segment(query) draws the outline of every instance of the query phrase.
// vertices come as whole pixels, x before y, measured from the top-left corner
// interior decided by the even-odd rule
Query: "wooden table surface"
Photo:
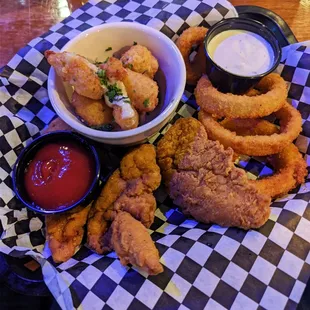
[[[53,25],[70,15],[71,12],[79,7],[87,1],[80,0],[10,0],[8,1],[2,0],[0,6],[0,68],[8,62],[15,53],[32,39],[47,31]],[[267,8],[282,16],[291,28],[299,41],[310,40],[310,0],[231,0],[233,5],[255,5]]]

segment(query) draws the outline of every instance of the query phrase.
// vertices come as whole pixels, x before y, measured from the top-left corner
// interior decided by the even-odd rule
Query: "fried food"
[[[276,73],[272,73],[265,77],[257,84],[256,88],[264,93],[254,96],[240,95],[236,95],[228,93],[225,94],[220,92],[215,88],[212,85],[207,76],[202,76],[197,85],[195,92],[196,101],[203,111],[219,118],[223,117],[232,118],[257,118],[267,116],[274,112],[275,112],[282,108],[286,101],[287,95],[287,89],[286,84],[282,77]]]
[[[118,59],[114,57],[109,57],[107,61],[106,62],[101,64],[100,67],[101,69],[105,70],[106,74],[106,77],[111,80],[115,80],[122,81],[126,78],[127,74],[127,72],[125,68],[123,67],[122,62]]]
[[[115,251],[123,265],[131,264],[139,267],[151,275],[156,275],[163,272],[163,268],[159,261],[159,254],[147,230],[140,222],[136,220],[127,212],[118,212],[111,226],[111,237],[110,242],[111,246]]]
[[[106,245],[104,241],[104,236],[107,231],[109,227],[110,223],[105,214],[108,209],[112,207],[113,204],[121,194],[125,190],[127,185],[125,181],[121,178],[119,169],[117,169],[111,176],[103,188],[100,194],[90,212],[87,225],[87,242],[89,247],[95,251],[100,254],[104,252]]]
[[[150,227],[154,220],[156,206],[156,202],[155,198],[152,194],[148,193],[144,193],[140,195],[136,196],[129,196],[127,192],[119,197],[115,202],[113,210],[118,211],[125,211],[129,213],[136,219],[140,221],[146,228]]]
[[[111,56],[106,62],[100,65],[100,68],[105,71],[102,72],[104,80],[103,83],[106,84],[107,90],[104,95],[106,104],[113,109],[113,116],[115,121],[123,130],[127,130],[135,128],[139,125],[139,117],[138,113],[135,108],[131,99],[127,93],[127,90],[122,82],[127,78],[127,71],[122,65],[121,61]]]
[[[157,83],[153,80],[146,76],[140,73],[135,72],[127,68],[127,77],[123,81],[132,104],[138,112],[150,112],[154,110],[158,104],[158,97],[159,89]]]
[[[196,64],[194,65],[190,62],[189,58],[193,45],[202,45],[199,49],[198,56],[197,60],[201,60],[203,48],[202,44],[207,33],[207,29],[203,27],[190,27],[183,32],[178,39],[176,44],[180,51],[183,57],[185,63],[186,69],[186,79],[187,83],[191,85],[195,85],[203,73],[205,73],[205,62],[201,62],[200,66]]]
[[[72,131],[73,129],[61,119],[62,118],[57,117],[49,124],[47,128],[43,130],[43,132],[44,134],[49,133],[55,131]]]
[[[145,144],[127,154],[122,160],[120,166],[121,175],[124,180],[128,182],[132,180],[136,181],[141,180],[144,186],[143,190],[146,192],[151,192],[158,188],[161,182],[161,178],[160,169],[156,163],[156,151],[153,145]],[[135,184],[136,188],[139,185]]]
[[[286,194],[293,189],[298,185],[303,184],[308,173],[307,170],[307,165],[301,154],[299,152],[298,148],[292,143],[287,146],[279,153],[274,155],[269,159],[271,163],[276,170],[275,174],[269,177],[262,178],[255,181],[251,181],[260,192],[275,198],[282,196]]]
[[[265,120],[261,119],[225,119],[219,123],[226,129],[234,132],[239,136],[247,136],[266,135],[268,136],[279,133],[279,128],[275,125]]]
[[[114,106],[113,109],[113,116],[116,123],[120,126],[122,130],[127,130],[137,128],[139,124],[139,115],[135,108],[133,107],[132,106],[133,112],[133,116],[128,118],[124,118],[122,114],[122,108],[118,106]]]
[[[122,130],[127,130],[136,128],[139,124],[139,113],[144,113],[153,111],[158,104],[158,95],[159,91],[157,83],[152,79],[158,68],[158,62],[148,49],[140,45],[135,45],[122,55],[122,61],[114,57],[110,57],[98,67],[90,62],[85,57],[68,52],[56,53],[52,51],[46,51],[45,56],[47,60],[55,69],[57,74],[61,77],[64,82],[68,82],[74,89],[74,92],[71,103],[75,110],[77,115],[89,126],[105,130],[102,126],[111,122],[112,117]],[[123,67],[123,62],[127,68]],[[104,102],[101,100],[104,96]]]
[[[158,272],[163,269],[158,269],[159,259],[154,264],[154,254],[143,253],[142,241],[146,240],[145,250],[149,249],[151,253],[158,253],[154,244],[148,244],[150,237],[145,235],[146,229],[141,230],[141,226],[149,227],[153,223],[156,206],[156,201],[152,193],[160,184],[161,180],[160,170],[156,163],[156,153],[153,145],[143,145],[138,148],[130,152],[122,159],[120,168],[115,171],[109,179],[103,188],[100,195],[90,213],[87,227],[88,233],[88,246],[99,254],[106,252],[113,249],[119,254],[122,262],[135,263],[142,268],[153,273]],[[136,219],[130,219],[120,223],[113,225],[119,214],[127,213]],[[124,245],[125,240],[131,235],[130,244]],[[127,222],[134,227],[124,228]],[[136,229],[136,233],[130,233],[131,229]],[[123,231],[116,232],[120,229],[127,229]],[[112,226],[109,230],[109,228],[112,222]],[[142,251],[137,253],[134,251]]]
[[[159,66],[157,60],[147,48],[138,44],[137,45],[133,45],[130,49],[123,54],[120,60],[123,64],[125,68],[128,68],[135,72],[143,74],[147,76],[152,79],[153,79],[155,74],[158,70]]]
[[[285,102],[282,108],[276,112],[275,115],[280,121],[280,128],[279,133],[275,133],[268,135],[241,136],[236,133],[225,128],[215,119],[209,114],[203,111],[199,111],[199,118],[206,130],[210,139],[219,141],[225,148],[230,147],[237,153],[242,154],[256,156],[264,156],[279,153],[295,139],[297,138],[302,129],[302,119],[299,111],[292,107],[289,103]]]
[[[269,219],[271,198],[260,193],[257,189],[247,178],[245,171],[235,167],[232,160],[234,151],[230,148],[226,149],[217,141],[208,140],[207,134],[200,122],[192,118],[178,120],[158,143],[157,152],[158,161],[169,195],[185,214],[193,216],[197,220],[206,223],[215,223],[224,226],[236,226],[244,229],[257,228],[263,225]]]
[[[80,95],[75,91],[74,91],[72,95],[71,105],[74,107],[76,114],[82,118],[89,126],[100,126],[111,123],[113,118],[112,109],[108,107],[102,99],[98,100],[88,98]]]
[[[276,171],[272,176],[267,177],[260,179],[251,181],[261,193],[265,194],[274,198],[279,197],[286,194],[298,185],[302,184],[307,174],[307,165],[305,161],[295,145],[292,143],[287,146],[279,153],[269,157],[268,160],[272,165]],[[277,126],[265,120],[243,119],[239,119],[237,120],[224,120],[221,124],[226,128],[235,132],[240,136],[263,135],[271,135],[280,131]]]
[[[98,68],[83,57],[72,53],[66,52],[56,53],[52,51],[45,51],[44,55],[51,66],[53,66],[56,71],[57,75],[61,77],[63,81],[67,82],[74,87],[75,91],[80,95],[93,99],[99,99],[103,96],[104,90],[101,85],[98,77],[96,73]]]
[[[46,237],[49,243],[49,247],[51,251],[54,262],[58,263],[67,261],[73,256],[80,245],[82,241],[84,233],[84,226],[86,223],[91,204],[87,206],[79,206],[69,211],[62,213],[53,215],[49,215],[45,216],[46,230]]]

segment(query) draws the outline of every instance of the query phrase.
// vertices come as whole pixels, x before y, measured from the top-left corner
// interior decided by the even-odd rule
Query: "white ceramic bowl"
[[[51,103],[59,117],[78,132],[94,140],[108,144],[119,145],[124,145],[140,143],[160,130],[172,117],[178,105],[184,90],[186,77],[185,65],[182,57],[177,47],[167,36],[155,29],[133,22],[117,22],[97,26],[83,32],[71,40],[63,47],[62,51],[68,51],[73,52],[94,60],[103,61],[114,52],[125,46],[130,46],[135,42],[145,46],[149,49],[158,60],[160,69],[163,71],[166,79],[166,91],[159,115],[149,122],[132,130],[113,132],[100,131],[87,127],[75,116],[70,107],[68,96],[68,86],[64,84],[56,74],[53,68],[50,69],[48,80],[48,91]],[[107,47],[112,47],[112,51],[106,51]]]

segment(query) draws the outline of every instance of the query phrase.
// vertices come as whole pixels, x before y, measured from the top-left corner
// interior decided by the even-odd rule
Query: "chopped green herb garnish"
[[[97,72],[98,77],[101,78],[105,77],[105,70],[101,69],[100,68]]]
[[[133,65],[132,64],[128,64],[128,68],[132,70],[133,69]]]
[[[148,107],[149,105],[149,101],[150,101],[148,97],[147,99],[145,99],[143,103],[144,107]]]
[[[108,58],[102,63],[107,63],[110,57],[106,57]]]
[[[120,88],[118,88],[116,83],[115,82],[112,86],[112,84],[108,85],[108,92],[106,94],[108,97],[110,102],[113,102],[114,98],[118,96],[122,96],[122,92]]]
[[[112,49],[112,47],[108,47],[105,51],[111,51]]]
[[[106,86],[108,85],[108,81],[106,75],[106,71],[102,69],[99,69],[97,72],[97,76],[99,77],[101,85],[105,85]]]
[[[137,42],[135,41],[134,40],[133,45],[137,45]]]
[[[106,124],[99,126],[91,126],[92,130],[93,129],[104,131],[112,131],[114,128],[113,124],[109,123],[110,124]]]
[[[128,97],[124,97],[127,98],[127,99],[122,100],[126,103],[130,104],[131,102],[129,98]]]

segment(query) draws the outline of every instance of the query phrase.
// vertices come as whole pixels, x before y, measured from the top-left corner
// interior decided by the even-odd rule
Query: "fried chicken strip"
[[[160,170],[156,163],[156,154],[154,146],[150,145],[143,145],[138,148],[130,152],[122,159],[120,168],[115,171],[104,186],[100,195],[90,213],[88,224],[88,246],[99,254],[109,251],[114,249],[120,257],[123,264],[131,263],[139,266],[148,272],[155,273],[161,272],[158,266],[159,263],[158,252],[147,231],[143,226],[148,227],[153,223],[156,206],[156,201],[152,193],[160,184],[161,179]],[[131,240],[126,249],[123,244],[129,236]],[[123,218],[123,215],[119,217],[119,214],[126,214],[124,223],[116,219]],[[132,234],[130,229],[136,229],[136,233]],[[146,248],[141,246],[146,239]],[[148,248],[152,254],[144,253]],[[126,227],[127,224],[134,226],[132,227]],[[112,225],[109,229],[109,227],[112,221]],[[157,261],[156,265],[153,260]]]
[[[111,226],[111,237],[110,242],[112,247],[115,251],[123,265],[131,264],[139,267],[146,271],[151,275],[155,275],[163,272],[163,268],[159,261],[159,253],[154,244],[147,230],[140,222],[136,220],[127,212],[118,212]]]
[[[48,215],[45,217],[46,229],[46,236],[49,243],[49,247],[51,251],[54,262],[58,263],[67,261],[73,256],[81,243],[83,238],[84,232],[84,226],[86,223],[91,204],[87,206],[79,206],[71,210],[64,213],[52,215]]]
[[[193,216],[197,220],[206,223],[216,223],[223,226],[236,226],[244,229],[257,228],[263,225],[268,219],[270,212],[270,197],[260,193],[255,186],[251,184],[243,170],[235,167],[232,160],[234,151],[230,148],[225,150],[219,142],[208,140],[207,133],[200,122],[192,118],[178,120],[158,143],[157,152],[158,162],[170,195],[176,205],[180,206],[185,214]]]
[[[132,215],[136,219],[140,221],[145,227],[149,228],[154,220],[156,205],[156,201],[153,195],[149,193],[145,193],[141,195],[137,196],[128,196],[128,193],[124,193],[120,198],[116,200],[113,210],[118,211],[126,211]]]
[[[91,209],[87,225],[87,242],[89,247],[101,255],[105,251],[106,245],[104,240],[104,236],[108,229],[110,224],[110,222],[105,214],[105,213],[113,204],[125,189],[127,185],[125,181],[121,178],[119,169],[117,169],[111,176],[103,188],[99,196],[94,205]]]
[[[90,213],[87,227],[88,235],[88,246],[101,255],[104,251],[103,250],[106,246],[103,242],[105,234],[109,226],[106,220],[107,216],[105,214],[106,210],[125,211],[131,213],[134,217],[142,222],[148,228],[154,221],[154,214],[156,207],[156,202],[152,192],[160,185],[161,179],[160,170],[156,163],[156,154],[154,146],[150,145],[143,145],[125,155],[120,164],[120,169],[117,169],[108,180],[102,190],[100,195]]]

